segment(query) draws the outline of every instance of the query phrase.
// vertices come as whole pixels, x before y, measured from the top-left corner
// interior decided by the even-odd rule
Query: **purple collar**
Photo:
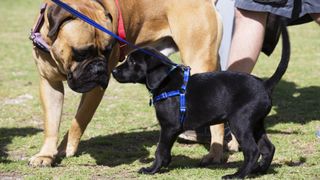
[[[44,51],[45,52],[49,53],[50,51],[50,47],[43,39],[40,33],[40,30],[44,22],[44,13],[47,6],[46,2],[44,5],[43,3],[40,9],[40,16],[38,18],[36,25],[31,31],[31,33],[29,39],[33,42],[34,46],[35,46],[40,49]]]

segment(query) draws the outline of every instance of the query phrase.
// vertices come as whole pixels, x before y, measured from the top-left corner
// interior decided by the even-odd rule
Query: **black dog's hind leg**
[[[266,173],[271,163],[275,152],[275,148],[268,138],[264,128],[262,129],[261,129],[258,135],[259,139],[257,141],[259,150],[261,155],[261,159],[259,163],[256,166],[252,173]]]
[[[146,174],[154,174],[160,171],[160,168],[163,166],[168,166],[171,161],[171,150],[174,143],[178,136],[181,132],[179,129],[169,128],[162,128],[160,133],[160,137],[159,142],[157,149],[155,153],[155,159],[152,165],[152,166],[145,168],[141,168],[139,171],[139,173]]]
[[[235,125],[235,123],[230,123],[230,127],[232,132],[235,136],[239,143],[242,149],[244,157],[244,163],[240,169],[235,173],[230,175],[223,176],[222,178],[225,179],[242,179],[249,174],[250,174],[253,169],[256,165],[260,155],[258,147],[256,143],[252,132],[249,127],[250,125],[247,120],[241,121],[237,120],[233,122],[237,122],[237,123],[241,122],[241,127],[239,127],[239,124]]]

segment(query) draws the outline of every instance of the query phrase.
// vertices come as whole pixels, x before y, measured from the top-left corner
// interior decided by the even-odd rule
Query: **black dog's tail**
[[[281,22],[282,40],[282,54],[280,62],[274,74],[268,79],[264,81],[264,84],[269,93],[270,94],[271,94],[275,86],[280,80],[286,71],[287,69],[290,57],[290,42],[287,28],[285,23],[283,22]]]

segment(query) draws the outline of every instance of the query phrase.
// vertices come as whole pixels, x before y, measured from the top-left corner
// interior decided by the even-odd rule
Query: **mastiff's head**
[[[42,30],[42,34],[46,34],[46,38],[51,46],[51,55],[57,64],[59,71],[66,75],[68,84],[71,89],[77,92],[83,93],[89,91],[95,87],[100,85],[103,89],[107,87],[110,73],[108,60],[114,45],[115,41],[113,38],[76,17],[75,17],[60,7],[53,3],[49,3],[46,12],[44,27]],[[102,4],[97,1],[77,0],[65,0],[65,2],[75,9],[82,13],[111,31],[114,29],[112,21],[112,17]]]

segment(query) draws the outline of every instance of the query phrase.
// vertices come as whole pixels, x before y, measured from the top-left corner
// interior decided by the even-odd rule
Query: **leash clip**
[[[153,105],[153,101],[152,96],[149,101],[149,106],[152,106]]]

